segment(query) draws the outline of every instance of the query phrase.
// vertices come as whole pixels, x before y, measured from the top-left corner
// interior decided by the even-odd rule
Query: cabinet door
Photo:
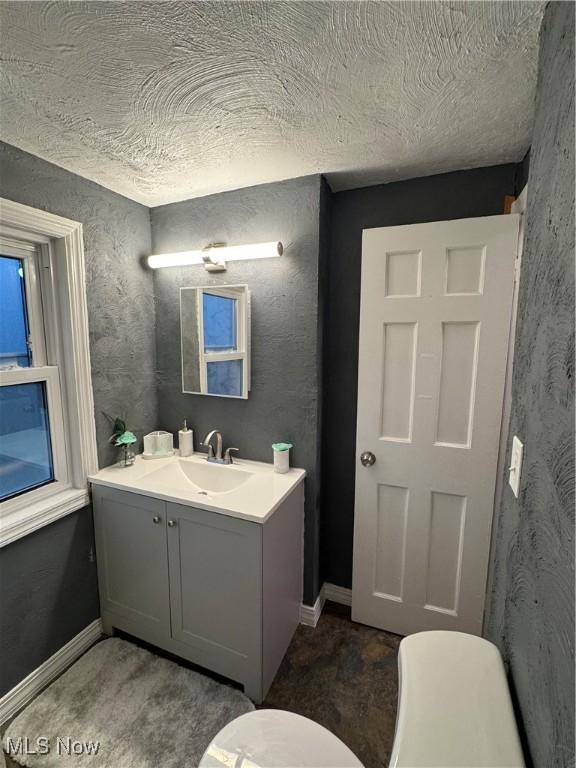
[[[132,623],[133,631],[151,631],[156,634],[161,630],[168,636],[170,623],[165,503],[148,497],[95,485],[93,495],[101,607],[103,614],[111,613]]]
[[[237,680],[246,681],[260,665],[261,649],[261,528],[258,524],[233,518],[216,513],[175,504],[167,504],[172,634],[173,639],[194,648],[197,662]]]

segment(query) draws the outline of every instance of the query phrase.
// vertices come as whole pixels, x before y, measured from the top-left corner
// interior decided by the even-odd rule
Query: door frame
[[[521,267],[525,233],[525,227],[528,193],[528,184],[526,184],[520,194],[512,204],[510,212],[520,215],[520,220],[515,268],[511,315],[508,344],[500,437],[491,534],[489,560],[486,585],[486,595],[483,620],[483,635],[486,627],[486,618],[490,613],[491,595],[493,580],[493,570],[489,567],[493,560],[499,521],[496,516],[501,505],[503,496],[508,480],[508,476],[505,470],[508,453],[508,442],[510,434],[510,421],[512,401],[512,379],[514,359]]]

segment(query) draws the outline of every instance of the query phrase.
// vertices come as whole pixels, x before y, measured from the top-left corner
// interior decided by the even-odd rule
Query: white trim
[[[313,607],[302,603],[300,607],[300,623],[307,626],[316,627],[318,623],[326,601],[330,601],[336,603],[346,606],[352,606],[352,591],[351,589],[325,582],[322,587]]]
[[[325,582],[322,590],[323,596],[325,600],[337,603],[346,606],[352,606],[352,591],[351,589]]]
[[[79,223],[65,218],[6,199],[0,197],[0,218],[6,226],[19,230],[25,230],[46,238],[60,238],[65,237],[81,226]]]
[[[23,508],[16,509],[3,516],[0,543],[1,548],[34,531],[90,504],[90,497],[88,491],[83,489],[68,489]]]
[[[22,241],[22,229],[7,226],[4,222],[0,220],[0,237],[3,242],[3,247],[6,245],[21,252],[27,252],[29,253],[37,251],[39,243],[42,246],[50,244],[50,238],[42,235],[36,232],[32,233],[33,241],[27,243]]]
[[[521,214],[525,212],[527,204],[528,184],[526,184],[516,199],[512,204],[511,209],[511,213],[516,213]]]
[[[55,304],[60,310],[57,328],[49,329],[53,346],[56,342],[63,356],[60,383],[64,395],[65,413],[70,442],[68,456],[70,464],[70,481],[73,487],[72,496],[76,501],[70,502],[70,495],[60,494],[45,500],[46,510],[35,510],[37,503],[30,506],[30,521],[37,521],[32,525],[22,518],[23,510],[16,514],[9,510],[7,519],[3,516],[0,528],[0,547],[78,508],[78,499],[87,499],[87,476],[98,471],[95,422],[89,347],[88,319],[83,241],[81,224],[62,217],[8,200],[0,198],[0,228],[17,238],[19,233],[24,241],[32,239],[45,246],[48,237],[52,239],[52,267]],[[58,509],[59,499],[62,503]]]
[[[4,724],[36,696],[56,677],[64,671],[98,640],[103,634],[102,623],[101,619],[97,619],[89,625],[0,699],[0,725]]]
[[[313,606],[309,606],[305,604],[301,604],[300,609],[300,623],[312,627],[316,627],[322,612],[324,605],[324,598],[321,590]]]
[[[500,509],[507,482],[508,474],[504,468],[510,465],[507,462],[507,454],[512,404],[512,381],[519,296],[521,266],[524,244],[528,190],[527,183],[511,207],[511,213],[520,215],[515,272],[507,356],[504,393],[503,398],[499,448],[494,499],[494,513],[490,547],[490,562],[492,562],[493,549],[498,531],[498,513]],[[492,569],[488,569],[486,592],[486,601],[484,612],[483,625],[489,613],[489,603],[492,592]]]
[[[72,457],[73,484],[77,487],[86,487],[88,476],[98,471],[97,447],[90,356],[85,267],[81,225],[77,224],[75,229],[68,235],[55,241],[56,282],[60,289],[59,299],[62,310],[62,345],[69,357],[69,363],[64,368],[67,409],[71,434],[77,435],[76,457]]]
[[[40,251],[38,246],[33,255],[23,259],[25,293],[29,327],[29,347],[32,353],[32,364],[35,367],[48,365],[46,353],[43,305],[40,283],[38,262],[40,257]]]

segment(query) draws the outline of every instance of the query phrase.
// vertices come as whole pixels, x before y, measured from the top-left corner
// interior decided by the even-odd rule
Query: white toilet
[[[443,631],[429,631],[408,636],[401,641],[399,655],[399,698],[396,727],[390,768],[501,768],[524,768],[524,762],[502,659],[497,648],[486,640],[463,633]],[[360,761],[336,736],[317,723],[293,713],[277,710],[258,710],[239,717],[223,728],[209,745],[200,763],[200,768],[346,768],[362,768]]]
[[[266,709],[254,711],[236,718],[219,732],[208,747],[200,763],[200,768],[303,768],[362,768],[362,764],[345,744],[328,730],[312,720],[287,711]]]

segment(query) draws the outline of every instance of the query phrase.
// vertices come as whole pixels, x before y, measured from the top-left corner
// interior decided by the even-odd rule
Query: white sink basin
[[[235,468],[230,465],[223,465],[207,462],[203,464],[187,462],[178,459],[178,467],[188,481],[201,490],[213,493],[224,493],[235,489],[244,483],[253,476],[254,473]]]
[[[237,489],[253,476],[252,472],[236,468],[230,465],[222,465],[208,462],[204,460],[200,462],[180,459],[176,459],[148,474],[146,478],[147,483],[159,483],[164,486],[168,485],[175,490],[188,488],[192,492],[212,495],[226,493]]]
[[[138,455],[133,466],[128,467],[110,466],[89,477],[92,483],[208,510],[257,522],[262,524],[304,478],[305,470],[291,469],[285,474],[275,473],[273,465],[239,458],[232,466],[207,462],[206,455],[197,453],[185,458],[174,456],[162,459],[146,460]]]

